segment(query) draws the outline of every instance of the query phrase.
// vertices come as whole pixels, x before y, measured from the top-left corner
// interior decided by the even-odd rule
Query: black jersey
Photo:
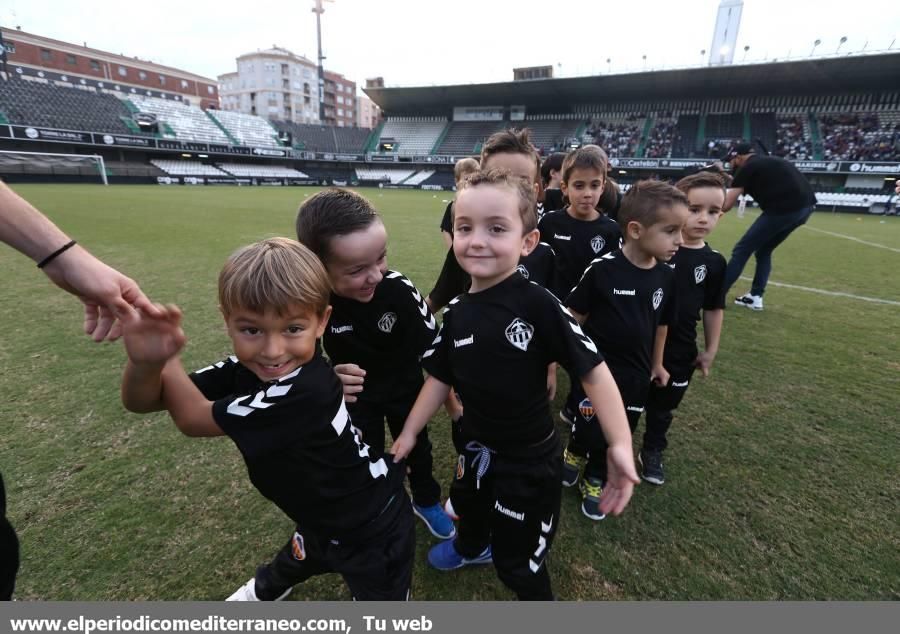
[[[443,216],[441,222],[440,227],[441,231],[446,232],[452,235],[453,233],[452,210],[453,205],[453,201],[450,201],[447,205]]]
[[[397,271],[387,271],[382,281],[377,285],[372,299],[365,303],[332,294],[331,301],[333,311],[323,338],[325,350],[333,364],[355,363],[366,371],[364,390],[357,396],[360,400],[381,403],[391,401],[397,394],[404,394],[421,386],[423,379],[419,361],[423,352],[428,348],[437,331],[435,319],[412,282]]]
[[[563,192],[558,188],[548,188],[544,190],[544,199],[543,203],[544,215],[559,209],[561,209],[565,206]]]
[[[215,422],[233,441],[242,453],[251,481],[261,494],[273,502],[298,525],[326,536],[338,537],[359,528],[378,516],[403,482],[391,460],[364,445],[353,428],[344,403],[341,383],[325,359],[318,352],[311,361],[281,379],[264,382],[232,357],[192,373],[190,378],[208,400],[213,401],[212,411]]]
[[[521,257],[517,269],[521,276],[553,292],[556,287],[556,256],[551,246],[540,241],[533,251],[527,256]]]
[[[697,335],[696,326],[701,317],[700,310],[725,309],[725,298],[724,277],[726,266],[726,260],[720,253],[705,245],[698,249],[681,247],[667,264],[675,270],[677,305],[677,314],[669,330],[666,342],[666,357],[679,361],[692,362],[697,354],[696,339]]]
[[[649,270],[634,266],[620,250],[593,261],[566,300],[566,305],[579,313],[588,315],[584,330],[595,342],[613,370],[638,373],[650,377],[653,347],[658,326],[671,324],[675,314],[675,289],[674,270],[661,262]]]
[[[591,261],[619,248],[622,235],[619,225],[602,214],[595,220],[580,220],[569,215],[564,208],[544,215],[538,226],[541,234],[541,240],[551,245],[557,257],[557,285],[556,294],[564,299],[573,288]]]
[[[498,451],[523,454],[552,434],[554,429],[546,391],[547,366],[557,361],[577,376],[582,376],[603,361],[594,344],[583,332],[577,323],[552,294],[514,272],[510,277],[490,288],[477,293],[467,293],[453,300],[444,313],[441,329],[432,346],[423,356],[423,365],[427,372],[439,380],[454,387],[466,410],[462,419],[463,435]]]

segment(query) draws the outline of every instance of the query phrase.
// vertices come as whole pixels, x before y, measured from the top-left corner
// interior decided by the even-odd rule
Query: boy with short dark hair
[[[180,311],[174,306],[160,307],[160,316],[134,315],[124,319],[124,341],[128,359],[122,382],[122,399],[127,410],[142,413],[167,409],[178,428],[187,436],[228,436],[239,448],[254,486],[294,521],[297,527],[291,539],[269,564],[258,568],[255,576],[227,599],[237,601],[281,600],[299,583],[324,572],[341,573],[355,600],[404,600],[409,597],[414,549],[414,532],[411,505],[403,487],[403,469],[363,443],[348,416],[339,379],[322,356],[317,343],[329,322],[331,285],[321,262],[305,247],[287,238],[273,238],[242,248],[229,258],[219,276],[219,302],[235,354],[187,376],[178,355],[185,343]]]
[[[722,177],[710,172],[699,172],[678,181],[675,186],[688,197],[690,214],[682,232],[684,242],[668,264],[675,272],[677,315],[666,339],[663,364],[670,377],[665,385],[651,387],[646,408],[646,428],[639,457],[642,479],[658,486],[666,482],[661,456],[667,445],[666,435],[673,419],[672,411],[677,408],[685,394],[695,369],[700,369],[704,377],[708,375],[718,350],[725,305],[725,291],[724,280],[726,261],[720,253],[710,248],[705,239],[716,226],[722,215],[726,191]],[[701,354],[698,350],[696,325],[702,316],[704,327],[705,348]]]
[[[669,375],[663,366],[663,349],[668,327],[675,315],[674,272],[665,264],[677,251],[682,242],[681,231],[687,216],[687,199],[682,192],[663,182],[645,180],[634,184],[623,198],[618,220],[624,235],[624,244],[621,249],[593,261],[564,303],[595,342],[609,365],[625,406],[630,428],[633,432],[646,403],[651,382],[666,385]],[[606,515],[596,507],[608,475],[604,461],[606,442],[596,431],[592,423],[596,408],[594,400],[586,397],[579,405],[571,438],[564,455],[563,484],[569,487],[578,482],[582,465],[585,469],[581,484],[583,514],[593,520],[602,520]]]
[[[523,600],[553,600],[546,560],[560,518],[560,445],[544,386],[548,364],[560,362],[582,380],[585,390],[598,403],[597,418],[609,442],[609,485],[600,502],[605,511],[619,514],[629,501],[636,478],[627,422],[615,383],[594,344],[551,292],[525,280],[516,270],[520,258],[534,248],[537,239],[534,189],[527,182],[504,169],[473,175],[457,198],[454,222],[454,251],[461,266],[472,276],[471,290],[452,301],[444,314],[442,327],[422,362],[429,376],[392,451],[397,459],[406,456],[414,445],[417,435],[454,386],[466,410],[455,424],[454,442],[460,455],[450,497],[460,517],[457,539],[440,543],[429,551],[429,564],[444,571],[472,564],[493,563],[501,580]]]

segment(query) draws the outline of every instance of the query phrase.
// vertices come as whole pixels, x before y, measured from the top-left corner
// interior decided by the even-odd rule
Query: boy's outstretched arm
[[[184,346],[186,339],[181,327],[181,312],[176,306],[155,306],[158,315],[140,314],[135,311],[125,314],[122,319],[125,349],[128,357],[122,380],[121,392],[123,404],[130,412],[143,413],[161,410],[165,408],[162,398],[163,385],[162,380],[162,373],[167,363],[177,355]]]
[[[130,411],[142,413],[167,409],[181,432],[190,436],[215,436],[223,433],[213,419],[211,402],[207,400],[187,376],[177,355],[187,341],[181,327],[181,311],[175,306],[158,306],[159,317],[136,313],[127,315],[122,319],[124,343],[128,357],[121,388],[123,404]]]
[[[704,310],[703,317],[705,347],[704,351],[700,353],[695,361],[695,366],[700,369],[704,377],[708,376],[712,365],[718,351],[724,316],[724,310],[720,309]]]
[[[415,445],[417,436],[426,425],[430,419],[446,400],[450,392],[450,386],[431,376],[428,376],[405,422],[402,432],[398,435],[389,452],[394,455],[394,462],[398,462],[407,456]]]
[[[590,399],[608,445],[607,456],[607,483],[601,496],[600,509],[604,514],[620,515],[627,505],[632,495],[634,485],[639,482],[633,458],[631,434],[622,400],[614,379],[605,362],[601,363],[581,378],[582,384],[586,394]]]

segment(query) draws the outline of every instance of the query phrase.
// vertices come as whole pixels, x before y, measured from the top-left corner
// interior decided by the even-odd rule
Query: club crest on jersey
[[[295,532],[292,539],[291,544],[292,555],[295,560],[301,561],[305,560],[306,556],[304,540],[303,536],[299,533]]]
[[[387,312],[380,318],[377,325],[380,330],[385,333],[390,333],[397,321],[397,315],[392,312]]]
[[[653,293],[652,300],[653,309],[656,310],[659,308],[663,299],[663,290],[660,288]]]
[[[707,268],[705,264],[702,264],[694,269],[694,275],[695,283],[698,284],[702,283],[705,279],[707,272]]]
[[[456,480],[462,480],[465,472],[465,467],[466,461],[465,456],[461,454],[458,458],[457,466],[456,471]]]
[[[605,244],[605,239],[601,235],[597,235],[592,238],[590,243],[591,247],[595,254],[598,254],[604,248]]]
[[[519,264],[516,269],[519,274],[524,278],[527,280],[530,278],[530,274],[528,270],[524,265],[520,264]]]
[[[594,409],[592,404],[589,398],[585,398],[578,404],[579,411],[585,421],[590,421],[594,416]]]
[[[534,330],[533,326],[524,321],[519,318],[515,318],[505,330],[506,337],[511,344],[522,351],[527,351],[528,346],[533,336]]]

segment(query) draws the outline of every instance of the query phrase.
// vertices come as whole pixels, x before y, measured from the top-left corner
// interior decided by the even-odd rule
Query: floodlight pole
[[[324,13],[323,0],[314,0],[314,8],[311,10],[316,14],[317,28],[318,60],[318,76],[319,98],[319,111],[320,123],[325,124],[325,118],[324,87],[325,82],[323,62],[325,58],[322,51],[321,16]]]

